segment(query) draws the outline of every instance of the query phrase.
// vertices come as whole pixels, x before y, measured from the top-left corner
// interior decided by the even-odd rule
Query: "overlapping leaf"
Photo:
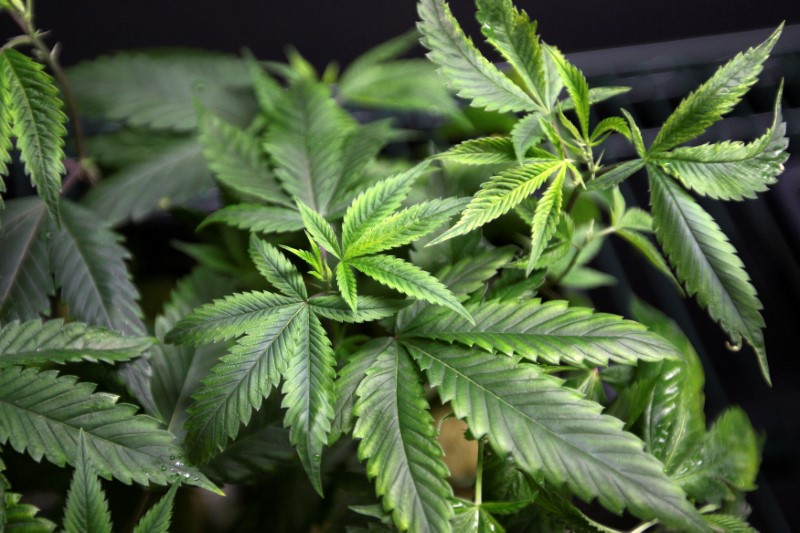
[[[528,274],[535,268],[548,243],[555,233],[558,222],[561,216],[561,208],[563,200],[563,193],[562,189],[566,173],[566,167],[562,166],[554,179],[537,204],[531,224],[531,251],[526,270]]]
[[[168,533],[171,525],[172,517],[173,505],[179,484],[172,485],[167,493],[154,505],[150,508],[137,524],[132,533]]]
[[[70,486],[64,513],[64,521],[65,533],[111,533],[112,529],[111,518],[106,498],[88,455],[86,439],[84,434],[81,430],[79,438],[75,463],[75,469]]]
[[[203,220],[197,229],[201,229],[211,224],[223,223],[247,231],[266,234],[296,231],[304,228],[302,219],[298,211],[293,209],[255,204],[241,203],[227,206],[215,211]]]
[[[484,165],[510,163],[515,161],[515,146],[508,137],[492,136],[466,140],[439,154],[436,157],[467,165]]]

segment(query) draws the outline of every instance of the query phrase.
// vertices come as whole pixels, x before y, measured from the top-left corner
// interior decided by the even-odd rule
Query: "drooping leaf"
[[[8,322],[12,320],[31,320],[50,313],[50,305],[49,296],[54,294],[55,289],[50,271],[49,242],[46,233],[50,227],[46,216],[47,211],[44,202],[37,198],[22,198],[10,201],[0,213],[0,247],[3,251],[3,259],[0,263],[0,322]]]
[[[680,358],[680,353],[660,336],[650,332],[642,325],[615,315],[595,312],[589,308],[571,307],[564,301],[541,302],[538,298],[523,302],[494,300],[466,306],[476,322],[474,326],[457,314],[443,310],[433,310],[420,318],[405,332],[406,336],[429,338],[459,343],[557,365],[563,363],[578,366],[607,366],[609,361],[632,365],[639,361],[657,361],[666,358]]]
[[[254,100],[241,90],[249,88],[250,80],[247,67],[239,58],[215,53],[164,51],[151,53],[121,53],[85,62],[69,70],[70,83],[82,112],[114,120],[122,120],[133,126],[145,126],[150,128],[189,131],[195,128],[197,124],[194,102],[198,101],[202,106],[229,123],[243,127],[257,110]]]
[[[444,0],[421,0],[418,4],[418,13],[421,21],[417,26],[423,35],[422,44],[430,50],[428,57],[439,67],[439,71],[450,87],[457,91],[459,96],[472,101],[472,105],[484,108],[489,111],[531,111],[536,109],[536,104],[531,97],[516,85],[481,54],[470,39],[463,32]]]
[[[258,139],[245,131],[227,123],[207,110],[198,108],[198,132],[204,155],[209,167],[222,184],[247,197],[252,197],[270,203],[276,203],[284,206],[295,207],[290,199],[283,191],[270,171],[267,157],[259,145]]]
[[[444,401],[450,403],[458,417],[466,420],[474,438],[486,437],[495,452],[503,456],[510,455],[520,468],[534,477],[540,476],[556,486],[565,485],[581,499],[588,500],[596,497],[603,506],[618,513],[625,509],[645,520],[657,518],[663,523],[679,530],[704,531],[709,529],[679,487],[665,476],[658,461],[643,451],[643,443],[633,435],[623,431],[621,420],[601,414],[602,406],[583,399],[576,391],[563,387],[560,380],[542,373],[536,366],[515,363],[510,359],[477,350],[415,340],[408,348]]]
[[[144,415],[137,415],[135,405],[117,404],[115,396],[103,393],[94,393],[95,384],[77,382],[74,376],[58,376],[56,372],[9,367],[0,370],[0,442],[9,442],[17,452],[26,452],[37,462],[43,457],[57,466],[75,463],[79,433],[83,429],[87,444],[87,453],[99,475],[108,478],[112,477],[128,484],[133,481],[145,485],[151,483],[164,485],[181,478],[186,482],[217,492],[217,488],[198,471],[183,462],[180,449],[170,433],[160,428],[156,420]]]
[[[615,233],[630,243],[637,250],[660,272],[673,282],[676,287],[680,288],[680,284],[674,276],[662,254],[654,244],[644,235],[636,231],[625,229],[618,229]]]
[[[318,316],[345,323],[360,323],[378,320],[392,316],[404,308],[408,306],[409,302],[404,300],[392,300],[367,296],[357,296],[355,312],[344,299],[337,296],[314,296],[307,301]]]
[[[61,203],[62,227],[53,237],[50,252],[52,266],[54,270],[56,286],[61,288],[62,301],[68,306],[71,316],[88,324],[101,326],[127,334],[142,335],[145,331],[141,310],[138,304],[138,293],[131,280],[124,261],[131,256],[118,242],[122,239],[110,230],[108,225],[87,209],[71,202],[65,201]]]
[[[782,32],[783,23],[765,41],[756,47],[739,54],[717,70],[715,74],[694,92],[684,99],[664,124],[649,150],[649,154],[659,154],[698,136],[732,109],[755,82],[762,69],[764,63]]]
[[[64,521],[65,533],[111,533],[112,529],[111,518],[106,498],[88,455],[86,437],[82,430],[79,433],[75,469],[70,486],[64,513]]]
[[[307,291],[301,275],[294,266],[279,250],[266,241],[251,235],[249,251],[250,256],[260,273],[275,287],[288,297],[304,300],[308,297]]]
[[[381,254],[350,259],[348,263],[357,270],[383,284],[402,293],[433,304],[447,307],[464,317],[467,321],[471,321],[471,317],[458,300],[441,282],[423,270],[397,257]]]
[[[48,363],[64,363],[82,360],[112,362],[130,360],[143,354],[153,343],[152,339],[124,336],[112,331],[75,322],[64,324],[61,319],[44,322],[33,320],[21,323],[16,321],[0,326],[0,366],[17,365],[38,365]]]
[[[515,146],[508,137],[492,136],[475,139],[471,139],[464,141],[435,156],[439,158],[465,165],[484,165],[510,163],[515,162]]]
[[[548,243],[554,234],[561,215],[561,208],[563,200],[563,193],[562,189],[566,173],[567,166],[562,166],[555,178],[537,203],[536,209],[531,224],[531,251],[525,273],[530,274],[536,266]]]
[[[131,220],[137,223],[154,213],[167,210],[175,206],[183,205],[213,189],[214,181],[202,153],[202,149],[196,138],[188,137],[178,137],[152,150],[148,157],[123,168],[107,177],[89,191],[83,199],[83,203],[99,216],[115,225]]]
[[[290,428],[290,441],[296,448],[301,461],[315,490],[322,496],[321,471],[321,458],[323,450],[327,443],[333,417],[335,359],[330,342],[318,318],[306,307],[301,312],[299,329],[284,378],[282,389],[284,396],[282,407],[286,408],[285,425]]]
[[[63,139],[67,132],[65,126],[67,119],[61,108],[62,104],[53,80],[44,70],[44,66],[13,48],[7,48],[0,51],[0,85],[5,91],[0,96],[3,106],[9,109],[3,114],[6,119],[10,118],[11,132],[16,138],[16,143],[26,173],[54,219],[59,220],[59,197],[61,189],[61,176],[65,170],[62,162],[64,158]],[[3,169],[7,160],[7,151],[4,147],[0,152]],[[10,123],[6,120],[4,124],[6,129]],[[7,140],[1,145],[8,146]]]
[[[700,305],[707,309],[711,317],[719,323],[736,345],[744,338],[756,352],[764,379],[770,381],[762,330],[764,323],[760,313],[761,305],[742,263],[733,247],[712,217],[685,192],[658,168],[648,166],[648,173],[650,178],[651,200],[656,235],[689,295],[696,295]]]
[[[259,480],[263,481],[264,476],[269,474],[284,466],[294,466],[297,462],[297,455],[289,440],[289,431],[276,424],[263,425],[256,419],[232,442],[204,468],[210,477],[228,483],[248,484]],[[261,414],[257,412],[256,417]]]
[[[282,207],[264,206],[257,204],[240,203],[224,207],[212,213],[198,226],[198,230],[212,224],[223,223],[247,231],[267,234],[297,231],[304,228],[302,218],[297,210]]]
[[[168,533],[171,525],[174,499],[180,484],[174,483],[164,496],[152,507],[147,512],[139,521],[133,531],[133,533]]]
[[[435,244],[456,236],[464,234],[487,223],[508,212],[539,188],[549,177],[565,165],[564,161],[556,159],[544,161],[538,161],[504,171],[484,182],[456,224],[429,244]]]
[[[382,497],[384,509],[392,511],[393,521],[400,531],[448,531],[447,522],[452,512],[448,499],[452,497],[452,491],[445,478],[450,474],[441,459],[443,452],[435,437],[434,421],[424,397],[424,391],[419,381],[418,371],[406,351],[395,342],[386,348],[367,370],[357,390],[358,399],[354,409],[357,420],[353,435],[361,440],[359,444],[359,459],[366,460],[368,477],[375,477],[376,493]]]

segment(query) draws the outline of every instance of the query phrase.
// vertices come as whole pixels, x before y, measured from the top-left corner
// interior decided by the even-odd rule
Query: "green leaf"
[[[392,343],[381,354],[368,369],[357,390],[358,399],[354,409],[357,420],[353,434],[359,440],[359,459],[367,462],[367,476],[375,477],[376,493],[382,497],[384,509],[392,511],[393,520],[399,531],[446,531],[452,511],[448,500],[452,497],[452,490],[446,480],[449,473],[441,458],[443,452],[437,441],[434,425],[416,367],[405,350]]]
[[[343,254],[338,240],[332,227],[324,218],[321,214],[309,207],[298,198],[296,198],[296,203],[305,227],[307,231],[319,245],[336,257],[341,258]]]
[[[750,491],[756,489],[755,482],[760,464],[761,454],[759,440],[745,412],[739,408],[734,407],[727,410],[717,419],[710,429],[701,445],[673,474],[672,478],[680,484],[689,496],[697,500],[717,504],[722,502],[735,500],[737,491]]]
[[[758,139],[748,144],[730,141],[691,147],[681,147],[668,152],[658,154],[654,160],[664,171],[678,179],[687,187],[702,195],[725,200],[741,200],[745,198],[755,198],[757,193],[766,191],[769,186],[777,182],[777,176],[783,172],[783,165],[788,157],[787,149],[786,126],[781,120],[779,91],[773,123],[766,133]]]
[[[301,461],[315,490],[322,496],[321,471],[321,456],[331,430],[331,422],[334,416],[333,405],[334,380],[336,363],[331,344],[318,318],[306,308],[301,314],[301,324],[300,331],[295,341],[296,345],[291,357],[282,388],[284,395],[282,407],[286,408],[285,426],[290,427],[290,441],[297,449]]]
[[[547,482],[557,486],[564,485],[580,498],[587,501],[596,497],[603,506],[617,514],[626,508],[633,514],[645,520],[657,518],[666,525],[682,531],[705,531],[709,529],[677,485],[664,476],[661,463],[642,450],[643,444],[638,438],[622,430],[622,422],[615,418],[600,414],[603,406],[586,400],[573,390],[563,387],[561,381],[543,373],[535,366],[516,364],[510,359],[473,349],[416,341],[407,348],[426,373],[431,384],[437,388],[442,401],[451,404],[457,417],[467,420],[472,436],[477,439],[486,436],[494,451],[502,456],[510,455],[521,469],[534,477],[543,476]]]
[[[701,306],[707,309],[711,317],[720,323],[735,344],[739,344],[743,337],[752,346],[758,358],[762,373],[766,381],[770,382],[762,331],[764,322],[759,311],[762,307],[741,261],[727,238],[709,214],[667,176],[656,167],[647,167],[650,180],[652,210],[656,235],[689,295],[696,295]]]
[[[469,314],[459,302],[457,298],[438,280],[423,270],[399,258],[386,255],[376,255],[351,259],[347,262],[357,270],[383,284],[402,293],[433,304],[448,307],[470,322],[472,320]]]
[[[467,309],[476,321],[474,326],[458,315],[444,310],[426,315],[425,321],[417,321],[414,328],[406,331],[405,336],[422,337],[460,343],[510,355],[516,355],[535,361],[544,361],[555,366],[564,363],[576,366],[607,366],[609,361],[632,365],[639,361],[656,361],[666,358],[679,358],[679,352],[658,335],[650,332],[642,325],[615,315],[595,312],[590,308],[570,307],[566,301],[551,301],[543,303],[538,298],[522,302],[495,300],[468,305]]]
[[[55,465],[75,464],[80,430],[85,433],[88,454],[99,475],[108,478],[113,477],[128,484],[133,481],[143,485],[152,483],[164,485],[181,478],[186,482],[216,492],[220,491],[194,468],[186,465],[173,435],[159,427],[159,422],[148,416],[135,414],[137,407],[127,404],[117,404],[117,397],[104,393],[94,393],[95,384],[81,383],[73,376],[58,376],[56,372],[9,367],[0,370],[0,442],[9,442],[17,452],[26,452],[37,462],[43,457]]]
[[[15,319],[22,320],[31,320],[50,313],[50,295],[54,294],[55,289],[50,271],[49,243],[46,233],[51,227],[48,223],[47,211],[44,202],[37,197],[10,200],[4,209],[0,211],[0,248],[3,252],[3,259],[0,263],[0,322],[8,322]]]
[[[419,203],[384,218],[361,233],[358,238],[349,244],[344,251],[344,260],[384,251],[411,243],[436,230],[454,215],[460,212],[467,204],[469,200],[456,198],[436,199]]]
[[[111,518],[106,498],[88,455],[86,438],[84,433],[81,429],[77,449],[77,455],[75,461],[75,469],[70,486],[64,513],[64,521],[65,533],[111,533],[112,529]]]
[[[20,502],[23,495],[11,492],[5,492],[1,495],[4,496],[5,518],[5,531],[23,531],[26,533],[50,533],[56,529],[56,524],[46,519],[36,516],[40,510],[32,505]]]
[[[736,516],[716,513],[704,514],[703,519],[713,527],[715,531],[718,531],[722,533],[757,533],[757,530],[751,527],[742,519]]]
[[[613,276],[606,273],[588,267],[580,266],[576,266],[569,271],[561,280],[559,284],[564,287],[581,290],[589,290],[606,286],[612,286],[617,283],[617,279]]]
[[[108,362],[127,361],[143,354],[153,343],[152,339],[123,336],[115,332],[79,323],[64,323],[61,319],[44,322],[33,320],[21,323],[16,321],[0,326],[0,366],[17,365],[39,365],[47,363],[64,363],[82,360]]]
[[[474,139],[464,141],[437,155],[435,157],[465,165],[484,165],[510,163],[515,161],[515,147],[509,137],[491,136]]]
[[[336,277],[338,286],[343,298],[347,303],[354,315],[358,312],[357,304],[358,300],[356,280],[353,271],[347,263],[342,262],[337,265],[336,272]]]
[[[527,14],[516,9],[510,0],[477,0],[478,11],[476,17],[481,24],[481,28],[489,43],[493,45],[512,66],[522,79],[526,88],[542,111],[549,110],[552,101],[550,97],[544,53],[540,43],[539,37],[536,33],[536,22],[530,21]]]
[[[296,453],[289,441],[289,431],[271,423],[267,425],[261,424],[261,428],[255,419],[237,438],[234,442],[230,443],[223,452],[215,457],[204,469],[213,479],[218,479],[227,483],[248,484],[258,481],[263,481],[264,477],[283,467],[296,465]]]
[[[429,245],[435,244],[459,235],[465,234],[491,221],[508,212],[539,188],[552,174],[564,167],[565,162],[561,160],[551,160],[545,161],[541,160],[504,171],[484,182],[467,207],[459,221],[450,229],[432,241]]]
[[[349,247],[370,228],[377,224],[399,208],[410,192],[414,183],[426,170],[430,163],[424,162],[405,171],[380,181],[359,194],[353,201],[345,213],[342,228],[342,242],[345,249]]]
[[[70,316],[88,324],[101,326],[130,335],[142,335],[145,331],[141,310],[137,302],[139,295],[131,280],[124,261],[130,257],[129,252],[119,244],[121,237],[111,231],[106,223],[99,219],[90,210],[65,200],[61,205],[62,227],[53,237],[51,247],[51,264],[54,270],[56,286],[61,288],[61,297],[69,309]]]
[[[455,533],[505,533],[505,529],[502,526],[490,513],[483,504],[479,505],[456,505],[456,516],[451,520],[452,530]]]
[[[378,320],[392,316],[407,306],[409,302],[404,300],[391,300],[366,296],[357,296],[356,311],[342,298],[335,296],[316,296],[307,301],[316,315],[345,323],[360,323]]]
[[[133,533],[168,533],[171,525],[173,507],[174,499],[179,486],[177,483],[172,485],[167,493],[152,507],[147,512],[139,521],[133,531]]]
[[[156,212],[168,210],[172,207],[186,204],[214,188],[214,180],[203,156],[200,144],[196,138],[179,137],[151,151],[148,157],[121,169],[105,178],[89,191],[82,202],[99,216],[115,225],[131,220],[135,222],[141,221]]]
[[[586,79],[581,71],[567,60],[562,54],[559,53],[554,56],[560,74],[574,105],[574,108],[578,118],[582,134],[584,139],[588,139],[589,135],[589,113],[590,103],[589,88]]]
[[[13,149],[12,133],[13,123],[13,117],[11,111],[11,105],[6,101],[10,94],[10,90],[8,82],[5,75],[0,75],[0,102],[3,106],[0,106],[0,193],[5,192],[6,188],[5,182],[2,178],[10,174],[8,164],[12,162],[11,150]],[[4,207],[2,195],[0,194],[0,210]]]
[[[0,94],[4,106],[9,108],[5,115],[5,128],[11,127],[26,173],[54,219],[59,221],[59,199],[61,188],[61,176],[65,170],[62,162],[64,158],[63,143],[67,132],[65,126],[67,119],[61,108],[62,104],[53,80],[44,70],[43,65],[12,48],[0,50],[0,86],[6,94]],[[7,149],[0,149],[3,170],[7,159]],[[7,138],[3,145],[8,146]]]
[[[202,223],[198,226],[198,230],[202,229],[211,224],[221,223],[251,232],[256,232],[265,234],[291,232],[303,229],[303,221],[297,209],[289,209],[282,207],[264,206],[256,204],[241,203],[224,207],[214,212],[204,219]]]
[[[284,92],[284,90],[277,81],[268,74],[256,58],[252,54],[248,49],[244,54],[244,59],[250,78],[255,95],[262,112],[268,115],[273,113]]]
[[[587,190],[594,191],[603,191],[615,187],[644,167],[644,162],[637,158],[636,160],[628,161],[612,168],[609,170],[600,174],[587,183]]]
[[[279,384],[281,376],[285,373],[302,334],[307,307],[299,302],[288,305],[261,308],[258,318],[250,319],[244,329],[235,330],[245,333],[212,368],[192,397],[195,401],[188,411],[189,417],[186,424],[188,449],[191,455],[202,462],[206,462],[225,446],[229,438],[235,438],[242,424],[246,425],[249,421],[253,411],[258,409],[271,390]],[[205,327],[211,335],[223,335],[233,330],[223,324],[205,321]],[[197,316],[196,312],[177,324],[171,334],[179,331],[182,324]],[[234,295],[223,302],[242,303],[242,295]],[[215,340],[208,336],[203,340]]]
[[[548,243],[555,233],[561,214],[561,209],[563,198],[562,188],[566,174],[567,166],[562,166],[554,179],[537,204],[531,224],[531,251],[526,269],[528,276],[534,270]]]
[[[517,121],[511,132],[511,137],[515,155],[519,164],[523,165],[527,153],[530,148],[540,143],[544,137],[540,120],[541,115],[538,113],[532,113]]]
[[[68,78],[82,112],[112,120],[122,120],[133,126],[145,126],[149,128],[191,131],[197,126],[197,118],[194,102],[197,102],[227,122],[242,126],[251,119],[256,109],[256,103],[242,89],[249,89],[251,81],[246,65],[237,57],[207,52],[161,51],[149,53],[120,53],[85,62],[68,70]]]
[[[536,109],[536,102],[485,58],[461,29],[444,0],[421,0],[418,4],[418,13],[421,20],[418,27],[423,36],[421,43],[430,50],[428,57],[439,66],[439,71],[451,88],[457,91],[459,96],[472,101],[473,106],[482,107],[489,111],[531,111]]]
[[[260,147],[258,139],[249,133],[227,123],[209,111],[200,107],[198,111],[198,133],[204,156],[210,168],[221,183],[240,194],[270,203],[276,203],[284,206],[295,207],[290,199],[283,191],[270,170],[267,156]]]
[[[588,92],[589,103],[593,104],[604,101],[619,95],[629,92],[632,88],[623,86],[612,86],[608,87],[591,87]],[[570,96],[559,102],[562,111],[566,111],[575,109],[575,103]],[[556,55],[561,53],[554,48],[549,46],[550,50],[555,50],[555,53],[551,52],[551,55]]]
[[[620,117],[607,117],[597,124],[592,132],[590,139],[593,143],[601,143],[606,137],[612,133],[618,133],[624,136],[630,141],[631,136],[630,129],[626,120]]]
[[[630,243],[637,250],[641,253],[644,258],[660,272],[664,275],[680,289],[680,284],[674,276],[662,254],[654,244],[644,235],[636,231],[625,229],[618,229],[615,233]]]
[[[270,116],[270,125],[264,146],[276,164],[275,173],[288,193],[296,197],[322,215],[328,215],[331,202],[341,183],[342,177],[342,148],[346,137],[355,128],[353,119],[337,105],[331,96],[328,87],[323,84],[306,80],[295,83],[276,106],[276,110]]]
[[[698,136],[732,109],[755,82],[762,69],[764,63],[782,32],[783,23],[762,44],[739,54],[717,70],[715,74],[694,92],[684,99],[664,124],[650,148],[649,154],[653,155],[661,153]]]
[[[304,300],[308,296],[306,288],[301,275],[290,261],[276,248],[266,241],[260,239],[251,234],[249,252],[250,256],[260,273],[275,287],[289,297]]]

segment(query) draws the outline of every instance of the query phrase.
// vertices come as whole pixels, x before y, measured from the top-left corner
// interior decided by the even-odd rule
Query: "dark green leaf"
[[[75,463],[75,469],[70,486],[64,513],[64,519],[65,533],[111,533],[112,529],[111,518],[106,498],[88,455],[86,438],[84,433],[80,430]]]

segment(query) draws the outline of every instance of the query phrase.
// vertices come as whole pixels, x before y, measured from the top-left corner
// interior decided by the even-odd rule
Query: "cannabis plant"
[[[630,319],[594,309],[585,291],[609,279],[588,265],[607,239],[618,236],[717,321],[735,347],[748,343],[769,383],[760,303],[740,259],[719,226],[690,194],[735,201],[753,198],[775,182],[787,157],[778,93],[773,124],[757,140],[691,144],[733,107],[755,82],[781,30],[732,59],[680,103],[653,139],[645,139],[630,113],[596,118],[591,105],[628,90],[621,87],[589,87],[585,76],[555,46],[542,42],[535,23],[508,0],[475,0],[482,33],[504,64],[486,58],[466,36],[444,0],[419,0],[419,29],[367,52],[340,74],[332,67],[320,74],[294,50],[286,64],[197,52],[121,53],[63,71],[33,23],[32,4],[0,0],[25,33],[0,51],[0,170],[4,176],[20,166],[39,194],[8,199],[0,215],[0,441],[35,460],[76,467],[62,520],[67,531],[111,531],[111,516],[98,476],[128,484],[173,486],[138,522],[135,531],[167,531],[179,483],[219,493],[221,486],[255,486],[306,516],[273,520],[274,529],[320,524],[330,529],[425,531],[615,531],[624,528],[688,531],[748,531],[744,492],[754,489],[761,445],[744,411],[732,407],[706,428],[702,366],[690,343],[667,316],[631,295]],[[151,220],[170,210],[169,224],[189,224],[197,236],[173,245],[196,262],[151,323],[143,312],[126,263],[130,257],[114,227]],[[466,438],[477,443],[474,486],[455,496],[431,407],[466,423]],[[1,521],[39,531],[55,528],[12,492],[3,492]],[[613,135],[632,143],[636,158],[604,163],[603,145]],[[647,180],[651,211],[632,204],[619,188],[625,180]],[[77,157],[66,159],[64,99],[68,107]],[[399,59],[420,36],[431,60]],[[30,45],[58,79],[62,92],[36,59],[17,50]],[[84,136],[76,109],[101,125]],[[302,492],[306,485],[332,502],[321,508]],[[406,124],[357,118],[390,112]],[[446,131],[471,137],[453,145]],[[480,129],[501,125],[481,138]]]

